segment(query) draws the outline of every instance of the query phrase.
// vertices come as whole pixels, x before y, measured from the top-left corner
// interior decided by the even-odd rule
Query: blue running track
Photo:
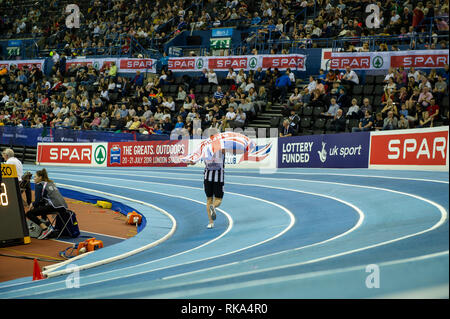
[[[449,229],[448,218],[449,196],[449,172],[393,171],[350,169],[283,169],[271,174],[260,174],[258,170],[226,170],[224,201],[218,210],[214,229],[208,229],[202,170],[198,168],[128,168],[114,169],[49,167],[49,175],[59,186],[120,201],[146,215],[147,225],[137,236],[94,252],[72,262],[79,273],[77,288],[72,288],[74,283],[70,264],[50,270],[48,279],[33,282],[30,277],[0,283],[0,298],[190,298],[238,299],[259,298],[449,298]],[[28,166],[24,168],[33,172],[41,167]]]

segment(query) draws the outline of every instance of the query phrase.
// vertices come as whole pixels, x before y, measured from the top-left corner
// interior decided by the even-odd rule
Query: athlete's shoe
[[[45,229],[37,239],[44,239],[54,231],[53,227],[52,226],[48,226],[50,227],[47,227],[47,229]]]
[[[210,209],[211,215],[212,220],[216,220],[216,213],[214,205],[210,205]]]
[[[214,223],[209,223],[207,226],[208,229],[210,229],[214,228]]]

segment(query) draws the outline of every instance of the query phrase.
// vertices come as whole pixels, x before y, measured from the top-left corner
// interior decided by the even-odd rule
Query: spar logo
[[[346,67],[350,67],[353,69],[370,69],[371,67],[370,60],[370,56],[332,56],[330,66],[331,69],[345,69]],[[376,63],[378,64],[381,62],[379,61]]]
[[[266,69],[267,68],[274,68],[285,69],[287,68],[303,70],[305,66],[305,60],[304,56],[298,56],[285,56],[267,57],[263,57],[262,63],[262,67]]]
[[[405,67],[428,68],[443,68],[448,62],[448,53],[446,54],[437,54],[415,55],[409,55],[391,56],[391,67],[398,67],[402,66]]]
[[[247,57],[237,57],[229,58],[231,57],[227,57],[223,58],[215,58],[209,59],[209,68],[212,69],[227,69],[231,67],[235,69],[242,69],[240,68],[246,69],[247,67]]]
[[[259,146],[257,145],[252,151],[244,153],[239,162],[249,161],[250,162],[260,162],[262,161],[269,156],[272,149],[272,143],[270,143],[265,145]]]
[[[168,62],[168,68],[172,70],[182,70],[195,69],[195,60],[194,58],[190,59],[174,59],[170,58]]]
[[[120,61],[120,68],[123,69],[134,69],[139,70],[152,69],[153,67],[153,62],[155,62],[151,59],[126,59]]]
[[[74,164],[91,164],[92,147],[89,145],[61,145],[49,146],[45,145],[42,147],[47,148],[48,146],[48,155],[45,149],[43,149],[44,154],[44,158],[43,162],[67,163]]]
[[[249,66],[251,69],[255,69],[257,66],[257,58],[255,57],[251,57],[253,58],[250,58],[249,62]]]
[[[202,58],[198,58],[200,59],[197,59],[196,64],[196,69],[200,70],[201,69],[203,68],[204,64],[204,62]]]
[[[439,132],[417,133],[413,134],[395,135],[375,135],[371,136],[371,146],[370,165],[446,165],[448,144],[448,131],[441,131]],[[377,150],[376,152],[372,150]]]
[[[382,68],[382,67],[384,63],[384,61],[382,57],[380,56],[375,56],[373,59],[372,63],[373,67],[378,69]]]
[[[94,159],[97,164],[100,165],[104,163],[106,159],[106,148],[102,145],[98,145],[100,146],[97,146],[94,152]]]

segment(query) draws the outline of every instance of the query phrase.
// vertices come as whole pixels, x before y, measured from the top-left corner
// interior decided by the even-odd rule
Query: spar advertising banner
[[[371,133],[371,144],[369,168],[414,169],[441,169],[448,170],[449,166],[448,152],[449,148],[448,143],[448,125],[443,127],[415,129],[396,131],[380,131]]]
[[[256,70],[259,66],[264,69],[271,68],[277,68],[281,70],[291,68],[291,70],[306,71],[306,56],[298,54],[291,54],[287,55],[262,55],[240,56],[227,56],[195,57],[185,57],[169,58],[168,63],[168,68],[174,72],[184,72],[201,71],[204,69],[212,69],[215,71],[227,71],[231,67],[235,70],[245,69],[245,71],[252,70]]]
[[[264,170],[272,170],[277,168],[278,138],[259,138],[253,140],[256,144],[255,149],[248,153],[244,154],[236,154],[226,153],[225,158],[225,168],[258,168]],[[192,139],[189,146],[190,151],[197,149],[202,140],[203,139]],[[200,167],[204,167],[203,161],[200,161],[193,166]]]
[[[107,160],[107,167],[150,166],[163,166],[167,167],[174,166],[187,166],[186,164],[179,161],[179,157],[188,155],[189,140],[167,140],[165,141],[130,142],[108,143]]]
[[[30,70],[35,64],[41,71],[44,63],[44,60],[15,60],[7,61],[9,60],[5,61],[0,61],[0,68],[6,67],[9,71],[11,65],[14,65],[21,69],[25,66],[27,66]]]
[[[448,50],[417,50],[413,51],[403,51],[381,52],[359,52],[355,53],[347,52],[331,52],[331,61],[329,64],[329,69],[344,69],[348,66],[356,70],[387,70],[391,67],[397,68],[401,66],[408,68],[412,67],[419,68],[442,68],[449,63],[449,54]]]
[[[38,143],[36,159],[36,164],[41,165],[52,165],[73,166],[106,167],[107,151],[107,143]]]
[[[83,66],[93,65],[95,69],[100,70],[107,67],[113,62],[115,62],[118,68],[118,72],[125,73],[134,73],[137,71],[145,72],[156,73],[156,64],[157,60],[153,59],[122,58],[78,58],[67,60],[66,65],[66,69],[68,69],[73,65],[85,65]]]
[[[100,70],[115,62],[118,68],[118,72],[125,73],[134,73],[137,71],[143,72],[156,73],[156,66],[157,60],[155,59],[122,58],[77,58],[73,59],[67,59],[66,64],[66,71],[73,65],[80,65],[87,66],[92,65],[95,69]],[[42,70],[45,60],[41,59],[42,60],[24,60],[4,61],[0,61],[0,68],[5,65],[9,69],[10,65],[14,64],[20,68],[26,65],[30,68],[35,64]]]
[[[358,133],[347,133],[324,135],[314,135],[304,136],[284,137],[278,139],[278,167],[281,168],[307,167],[312,168],[368,168],[370,132],[360,132]]]
[[[132,58],[128,59],[120,59],[119,62],[118,67],[118,71],[124,73],[133,73],[137,71],[144,72],[156,73],[156,64],[157,60],[153,59],[145,59]]]

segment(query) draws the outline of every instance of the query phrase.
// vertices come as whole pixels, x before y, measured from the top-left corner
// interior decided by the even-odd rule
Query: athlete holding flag
[[[241,153],[245,155],[255,147],[255,143],[243,134],[230,132],[211,134],[209,138],[204,140],[194,152],[187,156],[179,159],[189,165],[193,165],[202,160],[205,162],[204,177],[204,189],[207,199],[206,207],[209,221],[207,228],[213,228],[216,217],[216,208],[220,206],[222,202],[224,194],[224,178],[225,156],[227,152],[235,154]]]

